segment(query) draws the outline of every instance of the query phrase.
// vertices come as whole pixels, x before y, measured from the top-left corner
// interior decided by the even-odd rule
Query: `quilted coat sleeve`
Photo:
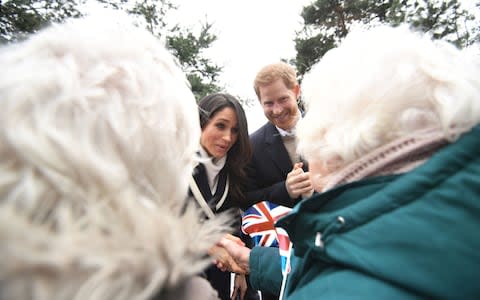
[[[250,283],[254,289],[276,295],[280,294],[281,285],[282,281],[281,260],[278,249],[273,247],[254,247],[250,253],[250,258],[249,262],[250,266]]]

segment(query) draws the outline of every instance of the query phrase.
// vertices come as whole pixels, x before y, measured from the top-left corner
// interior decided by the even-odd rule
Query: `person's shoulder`
[[[255,142],[260,140],[264,140],[265,134],[267,131],[271,130],[271,127],[274,126],[272,123],[268,122],[261,127],[255,131],[251,134],[250,133],[250,138],[251,142]]]

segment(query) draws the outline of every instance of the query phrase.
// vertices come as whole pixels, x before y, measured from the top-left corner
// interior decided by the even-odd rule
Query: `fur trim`
[[[198,210],[191,205],[183,216],[165,204],[154,210],[137,204],[130,198],[115,202],[105,203],[90,209],[88,215],[99,217],[98,222],[86,222],[87,218],[74,218],[68,210],[55,211],[57,221],[53,223],[39,221],[10,205],[4,205],[0,211],[0,270],[0,299],[99,299],[149,299],[161,290],[172,289],[193,275],[201,272],[208,264],[207,250],[226,230],[227,215],[200,223]],[[105,213],[114,206],[113,212]]]

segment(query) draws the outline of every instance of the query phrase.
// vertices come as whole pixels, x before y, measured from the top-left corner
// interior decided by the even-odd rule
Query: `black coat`
[[[196,199],[192,191],[192,187],[190,187],[189,194],[198,201],[206,201],[208,205],[214,214],[230,210],[234,218],[237,217],[237,222],[234,222],[234,227],[237,231],[234,235],[240,235],[240,216],[239,205],[228,194],[220,206],[219,203],[226,189],[227,181],[227,172],[225,166],[219,173],[219,177],[215,194],[212,195],[208,182],[207,174],[203,164],[198,164],[193,173],[193,178],[198,189],[204,199]],[[219,270],[216,266],[212,265],[206,269],[203,275],[210,283],[217,292],[221,300],[230,300],[230,273]],[[258,293],[251,288],[247,279],[248,289],[245,299],[250,300],[258,300]],[[247,245],[249,241],[248,237],[242,235],[242,239]]]
[[[247,200],[250,205],[263,201],[269,201],[281,205],[292,207],[298,199],[293,199],[289,196],[285,186],[285,181],[288,173],[292,170],[293,166],[283,142],[280,134],[275,126],[270,121],[252,134],[250,138],[253,150],[253,154],[252,159],[248,167],[248,187]],[[305,163],[303,168],[306,172],[308,167]]]

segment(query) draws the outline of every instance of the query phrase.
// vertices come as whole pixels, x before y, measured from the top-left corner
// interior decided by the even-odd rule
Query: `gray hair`
[[[453,127],[472,127],[480,121],[480,71],[478,58],[468,54],[445,42],[431,40],[428,36],[414,32],[403,26],[394,28],[383,25],[372,29],[355,31],[349,34],[339,47],[330,51],[306,74],[302,83],[303,96],[307,106],[307,115],[298,123],[299,151],[309,160],[322,161],[326,163],[334,161],[337,168],[350,163],[373,150],[397,138],[402,137],[413,132],[431,127],[442,129],[448,139],[454,140],[457,136],[451,136],[448,131]]]
[[[200,132],[196,103],[185,77],[172,56],[154,36],[121,20],[88,18],[49,27],[23,42],[0,49],[0,177],[0,299],[147,299],[163,288],[173,287],[181,279],[199,272],[207,265],[206,252],[225,228],[216,220],[201,224],[196,210],[190,207],[182,213],[188,189],[188,179],[192,171],[194,154],[198,147]]]

